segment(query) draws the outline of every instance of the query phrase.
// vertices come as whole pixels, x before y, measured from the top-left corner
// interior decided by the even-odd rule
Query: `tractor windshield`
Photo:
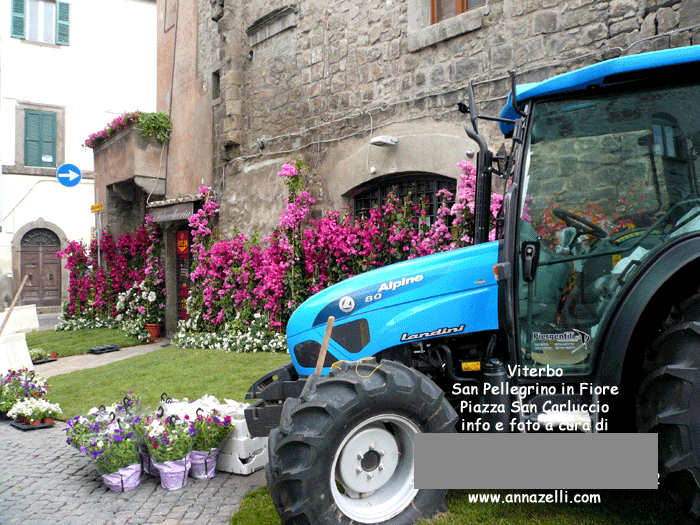
[[[519,247],[525,242],[539,243],[539,265],[534,281],[520,284],[521,338],[524,364],[562,366],[576,373],[590,372],[596,344],[597,328],[620,289],[644,263],[651,253],[685,235],[700,233],[700,195],[697,176],[700,171],[700,85],[686,85],[609,94],[593,93],[581,97],[540,101],[533,105],[523,184]]]

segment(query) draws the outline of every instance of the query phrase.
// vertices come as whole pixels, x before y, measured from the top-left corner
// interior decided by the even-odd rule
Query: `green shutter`
[[[12,12],[11,33],[11,37],[23,39],[25,38],[25,25],[26,13],[25,0],[12,0]]]
[[[68,46],[70,43],[70,4],[67,2],[62,2],[58,1],[57,6],[56,40],[56,44]]]
[[[56,167],[56,114],[51,112],[25,111],[25,131],[24,154],[24,162],[25,166],[51,167]]]

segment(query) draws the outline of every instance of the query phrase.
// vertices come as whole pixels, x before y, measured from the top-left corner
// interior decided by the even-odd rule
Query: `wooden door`
[[[61,274],[60,262],[56,254],[60,247],[60,242],[56,234],[47,229],[38,228],[30,231],[22,238],[21,245],[20,264],[21,272],[20,283],[25,275],[29,276],[21,295],[21,304],[34,304],[38,306],[61,306]]]

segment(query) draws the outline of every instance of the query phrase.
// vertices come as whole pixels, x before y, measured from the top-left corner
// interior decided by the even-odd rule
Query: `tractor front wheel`
[[[445,510],[445,490],[427,490],[414,488],[414,437],[420,432],[454,432],[457,415],[438,386],[419,372],[392,361],[351,363],[343,363],[326,377],[312,376],[300,399],[287,400],[279,430],[270,444],[271,469],[267,477],[276,507],[284,524],[322,524],[377,523],[396,525],[406,525]]]

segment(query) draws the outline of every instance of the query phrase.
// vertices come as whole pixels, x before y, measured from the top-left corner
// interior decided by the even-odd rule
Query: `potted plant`
[[[6,375],[1,376],[0,383],[1,387],[0,392],[0,412],[7,414],[17,402],[25,398],[40,398],[46,395],[48,391],[45,379],[35,376],[34,372],[25,368],[18,370],[10,370]]]
[[[189,474],[196,479],[212,479],[215,475],[215,468],[219,450],[223,441],[233,429],[231,416],[221,417],[216,409],[206,415],[199,409],[196,418],[190,421],[193,435],[193,449],[190,455],[192,466]],[[184,417],[189,420],[189,415]]]
[[[189,455],[192,448],[192,427],[176,416],[172,416],[167,419],[156,418],[150,421],[144,429],[147,440],[148,450],[151,460],[160,473],[161,485],[167,490],[176,490],[185,486],[191,465]]]
[[[113,492],[126,492],[134,489],[139,485],[141,469],[137,447],[136,434],[130,426],[123,428],[118,424],[108,426],[105,431],[98,435],[84,447],[95,462],[98,471],[102,476],[104,482]]]
[[[38,398],[24,398],[16,403],[7,415],[23,424],[36,426],[42,424],[42,419],[55,417],[62,414],[62,412],[59,405],[51,403],[44,399]],[[53,420],[52,422],[46,424],[53,424]]]

